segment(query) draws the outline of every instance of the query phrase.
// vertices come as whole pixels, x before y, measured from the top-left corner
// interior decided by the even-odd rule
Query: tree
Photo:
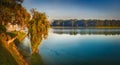
[[[23,1],[24,0],[0,0],[0,24],[5,25],[7,25],[9,23],[15,24],[16,23],[22,26],[28,21],[29,21],[30,17],[30,15],[25,8],[21,5]]]
[[[38,46],[40,43],[42,39],[43,38],[47,38],[48,33],[48,29],[50,26],[48,25],[50,25],[45,14],[46,13],[43,13],[39,12],[34,9],[31,9],[32,18],[30,22],[28,23],[29,33],[31,42],[32,50],[33,53],[38,52]]]

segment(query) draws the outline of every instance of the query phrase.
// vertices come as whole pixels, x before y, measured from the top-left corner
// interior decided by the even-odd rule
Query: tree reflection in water
[[[78,28],[80,29],[72,28],[67,28],[69,29],[63,28],[51,28],[53,29],[53,33],[62,34],[76,35],[78,34],[83,35],[89,34],[90,35],[120,35],[120,29],[119,28],[113,29],[115,28],[104,28],[106,29],[102,28]]]

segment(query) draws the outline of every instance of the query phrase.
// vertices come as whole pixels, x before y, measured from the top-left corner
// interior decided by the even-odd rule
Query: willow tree
[[[50,26],[45,13],[43,13],[39,12],[34,9],[31,9],[31,12],[32,18],[28,25],[29,32],[28,30],[29,33],[31,42],[32,50],[33,53],[37,53],[38,51],[38,46],[43,38],[45,38],[46,40],[48,33],[48,29]]]

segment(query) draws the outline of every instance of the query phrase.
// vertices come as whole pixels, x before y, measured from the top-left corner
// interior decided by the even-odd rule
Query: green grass
[[[17,35],[18,40],[19,39],[21,38],[26,34],[24,32],[14,31],[12,32],[8,32],[8,33],[11,37],[15,37]]]
[[[8,51],[0,45],[0,65],[17,65],[17,63]],[[1,41],[0,43],[1,45]]]

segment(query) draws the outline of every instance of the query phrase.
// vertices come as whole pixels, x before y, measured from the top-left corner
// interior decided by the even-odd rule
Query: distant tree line
[[[120,27],[120,20],[80,20],[74,19],[76,20],[54,20],[51,24],[51,26],[55,26],[64,27]]]

